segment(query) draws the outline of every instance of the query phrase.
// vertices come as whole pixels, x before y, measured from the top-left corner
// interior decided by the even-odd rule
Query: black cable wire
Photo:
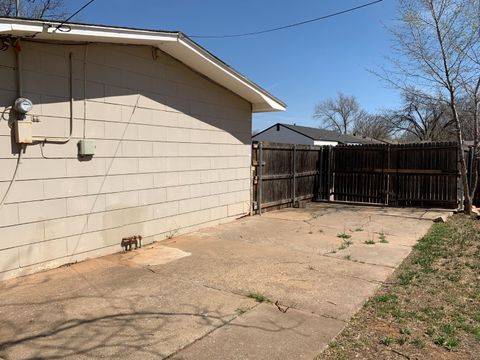
[[[351,12],[380,3],[385,0],[377,0],[365,4],[334,13],[312,19],[307,20],[287,25],[269,29],[258,31],[238,34],[222,35],[190,35],[189,38],[229,38],[240,37],[251,36],[268,33],[285,29],[299,26],[318,21],[323,20]]]
[[[53,32],[55,32],[58,30],[66,32],[64,31],[66,30],[61,30],[61,27],[67,22],[77,15],[91,4],[96,0],[90,0],[89,2],[84,5],[78,10],[57,26]],[[71,30],[69,27],[66,31],[67,32]]]

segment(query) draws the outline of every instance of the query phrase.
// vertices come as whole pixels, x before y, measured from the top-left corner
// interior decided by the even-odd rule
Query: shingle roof
[[[360,137],[351,135],[341,134],[337,132],[329,130],[302,126],[285,124],[278,124],[291,130],[299,133],[314,140],[325,141],[329,141],[336,142],[344,144],[349,144],[353,143],[360,144],[364,144],[379,143],[379,141],[373,139]]]

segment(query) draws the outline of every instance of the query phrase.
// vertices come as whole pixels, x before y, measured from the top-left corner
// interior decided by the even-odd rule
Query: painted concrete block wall
[[[168,236],[227,221],[250,212],[250,167],[251,107],[249,103],[190,69],[162,52],[146,47],[95,44],[70,46],[24,42],[22,46],[24,95],[35,103],[32,113],[40,122],[34,123],[33,136],[62,137],[69,135],[69,52],[73,53],[74,124],[72,140],[64,145],[32,145],[27,147],[15,182],[0,213],[0,280],[79,260],[119,251],[122,237],[138,234],[144,236],[144,244],[164,239]],[[4,194],[15,169],[18,147],[13,144],[8,120],[16,93],[15,59],[13,49],[0,52],[0,103],[2,114],[0,131],[0,197]],[[84,137],[96,141],[96,154],[89,162],[77,159],[77,141]]]

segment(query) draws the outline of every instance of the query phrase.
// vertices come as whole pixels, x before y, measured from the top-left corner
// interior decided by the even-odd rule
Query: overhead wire
[[[189,35],[190,38],[203,38],[210,39],[233,38],[240,37],[253,36],[282,30],[286,29],[300,26],[334,17],[362,9],[367,7],[372,6],[384,1],[385,0],[376,0],[361,5],[344,10],[322,16],[307,20],[286,25],[268,29],[257,31],[244,33],[224,35]]]
[[[62,32],[62,31],[66,31],[67,32],[71,30],[68,26],[66,30],[62,30],[62,26],[85,9],[95,1],[96,0],[90,0],[79,9],[71,15],[66,19],[61,22],[58,26],[57,25],[53,31],[54,32],[56,32],[58,30]]]

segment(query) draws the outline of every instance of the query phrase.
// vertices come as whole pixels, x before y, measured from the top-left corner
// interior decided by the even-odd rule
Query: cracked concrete
[[[121,253],[6,282],[0,283],[0,357],[7,359],[56,358],[206,359],[310,359],[320,353],[409,253],[411,248],[428,229],[435,218],[445,212],[420,209],[394,209],[317,203],[302,209],[287,209],[249,218],[175,238],[129,253]],[[272,303],[258,303],[247,296],[251,293],[260,294],[288,309],[284,314]],[[341,232],[349,235],[352,243],[342,249]],[[372,239],[375,244],[365,244]]]

